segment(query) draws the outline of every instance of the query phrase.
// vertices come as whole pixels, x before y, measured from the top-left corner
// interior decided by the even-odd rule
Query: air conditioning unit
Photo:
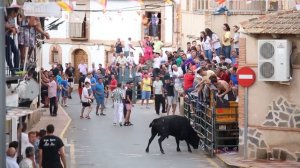
[[[271,39],[269,40],[265,39],[267,40],[258,40],[258,80],[261,81],[289,81],[290,79],[290,56],[292,49],[292,43],[288,40],[275,40]]]

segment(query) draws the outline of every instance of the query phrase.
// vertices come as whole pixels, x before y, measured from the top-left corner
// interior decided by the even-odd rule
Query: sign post
[[[251,68],[247,67],[242,67],[244,68],[239,69],[237,74],[238,76],[238,84],[245,88],[244,101],[244,159],[246,160],[248,157],[248,149],[247,151],[248,143],[248,87],[250,87],[255,81],[256,77],[255,73]]]

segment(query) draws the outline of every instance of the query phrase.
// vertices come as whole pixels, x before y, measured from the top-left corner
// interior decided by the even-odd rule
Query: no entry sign
[[[240,69],[239,69],[237,73],[238,77],[238,82],[241,86],[245,87],[249,87],[255,82],[256,76],[254,71],[249,67],[244,67]]]

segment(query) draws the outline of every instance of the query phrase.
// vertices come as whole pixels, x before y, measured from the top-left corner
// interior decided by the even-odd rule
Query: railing
[[[215,96],[215,91],[213,90],[206,89],[206,93],[202,93],[202,95],[195,95],[191,94],[184,102],[184,112],[185,116],[189,119],[193,127],[200,136],[200,145],[203,150],[207,152],[210,156],[214,156],[214,154],[230,150],[236,151],[238,148],[238,140],[239,136],[238,121],[238,114],[237,103],[231,101],[227,102],[226,106],[222,106],[222,103],[219,103],[220,99]]]
[[[280,0],[275,1],[273,0],[228,0],[223,3],[224,4],[219,4],[213,0],[195,0],[194,2],[190,4],[192,7],[186,9],[192,9],[192,11],[197,12],[212,12],[216,11],[219,7],[226,6],[228,10],[232,13],[240,13],[247,14],[247,13],[251,14],[255,13],[259,14],[263,14],[269,11],[287,10],[291,9],[295,7],[295,3],[294,1]]]

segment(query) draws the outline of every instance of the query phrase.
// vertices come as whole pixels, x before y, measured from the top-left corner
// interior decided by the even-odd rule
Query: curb
[[[244,164],[237,163],[233,163],[229,161],[227,161],[227,160],[222,158],[221,156],[217,155],[215,155],[218,160],[228,167],[233,168],[250,168],[251,166]]]
[[[63,109],[59,104],[59,107],[66,116],[67,116],[68,120],[67,124],[65,126],[62,131],[60,135],[60,138],[63,138],[65,134],[65,133],[70,125],[72,120],[69,115],[65,110],[66,109]]]

